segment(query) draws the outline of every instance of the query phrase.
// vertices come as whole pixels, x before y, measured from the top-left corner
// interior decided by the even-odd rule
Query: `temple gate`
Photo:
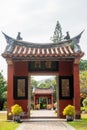
[[[4,35],[6,39],[7,43],[6,49],[2,55],[6,60],[7,61],[8,69],[8,89],[7,102],[8,106],[7,110],[9,114],[12,105],[17,104],[18,104],[22,106],[24,111],[28,113],[28,117],[30,117],[30,90],[30,79],[31,75],[44,75],[42,74],[49,75],[56,75],[57,79],[57,95],[58,109],[57,116],[61,118],[63,117],[62,110],[69,104],[71,104],[75,106],[75,117],[78,118],[80,117],[80,93],[79,74],[79,63],[80,59],[84,54],[81,49],[78,43],[79,43],[80,38],[82,33],[80,33],[80,34],[73,38],[59,42],[60,43],[48,43],[43,44],[27,42],[23,41],[19,38],[15,39],[10,37],[5,34]]]

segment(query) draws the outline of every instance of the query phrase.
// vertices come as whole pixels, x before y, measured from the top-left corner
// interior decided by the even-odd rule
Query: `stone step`
[[[37,118],[36,117],[34,118],[24,119],[21,121],[26,122],[50,122],[53,121],[51,122],[60,121],[65,121],[65,119],[55,118],[39,118],[41,117]]]

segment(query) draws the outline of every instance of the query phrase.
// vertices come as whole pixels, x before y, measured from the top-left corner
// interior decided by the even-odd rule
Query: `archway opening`
[[[58,99],[59,101],[58,96],[58,77],[55,75],[43,75],[45,76],[41,75],[31,75],[30,82],[30,103],[29,101],[30,108],[30,117],[58,117]]]

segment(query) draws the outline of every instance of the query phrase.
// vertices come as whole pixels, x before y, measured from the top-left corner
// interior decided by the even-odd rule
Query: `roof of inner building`
[[[32,93],[37,94],[41,94],[39,95],[44,94],[52,94],[53,93],[53,89],[51,88],[35,88],[34,92]]]
[[[3,57],[7,59],[10,58],[8,59],[19,60],[30,60],[47,59],[45,58],[49,59],[53,59],[54,61],[54,57],[56,59],[64,58],[68,58],[66,59],[72,58],[70,59],[78,57],[81,58],[84,54],[81,49],[78,43],[79,43],[79,42],[82,32],[80,34],[75,37],[68,40],[61,41],[57,43],[35,43],[27,42],[20,40],[15,39],[10,37],[5,34],[4,35],[6,39],[7,43],[6,49],[5,50],[3,54],[2,55]]]

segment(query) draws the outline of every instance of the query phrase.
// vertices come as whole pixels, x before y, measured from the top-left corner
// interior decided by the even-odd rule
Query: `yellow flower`
[[[18,115],[23,112],[23,110],[21,106],[17,104],[15,104],[15,105],[11,107],[11,111],[13,115]]]
[[[68,115],[73,116],[75,112],[74,107],[75,106],[69,105],[65,107],[63,111],[63,115]]]

